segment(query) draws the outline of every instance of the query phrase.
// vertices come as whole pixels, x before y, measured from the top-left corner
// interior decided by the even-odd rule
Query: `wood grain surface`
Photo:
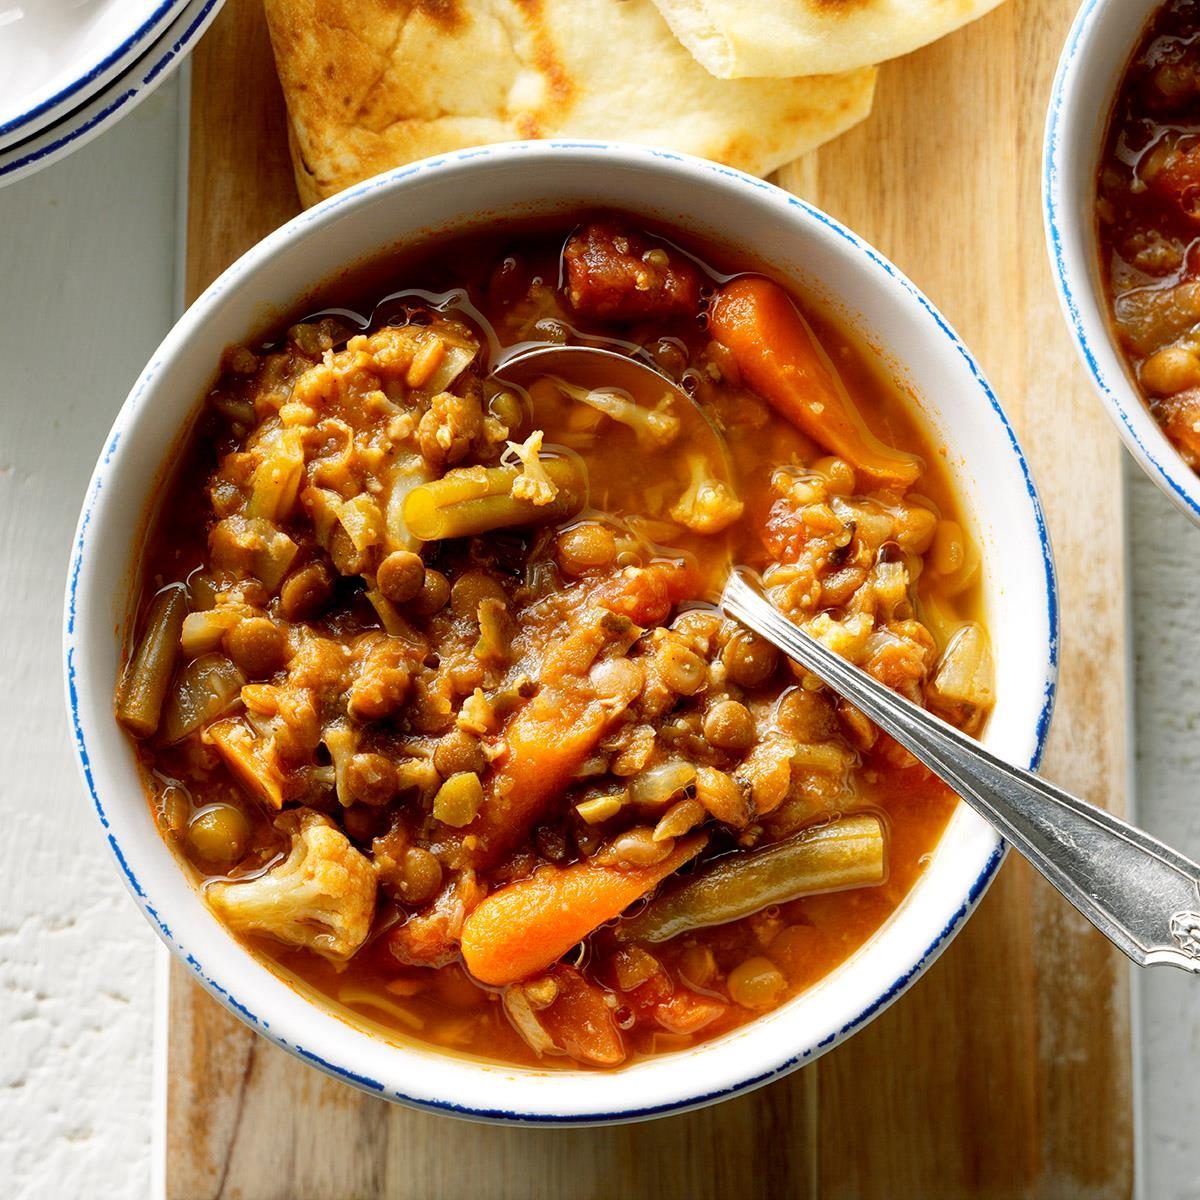
[[[784,1081],[713,1109],[633,1126],[596,1130],[535,1130],[479,1126],[409,1111],[353,1091],[290,1058],[226,1014],[175,964],[171,982],[165,1175],[167,1200],[321,1200],[339,1198],[663,1197],[1036,1198],[1115,1200],[1132,1194],[1133,1153],[1128,972],[1123,959],[1021,862],[1010,861],[961,935],[907,996],[849,1042]],[[843,220],[886,253],[934,300],[974,350],[1018,428],[1045,501],[1059,572],[1063,619],[1060,693],[1044,771],[1066,786],[1122,812],[1128,782],[1122,492],[1117,438],[1087,388],[1060,319],[1044,254],[1039,209],[1040,145],[1045,101],[1075,0],[1009,0],[992,14],[948,39],[883,68],[872,118],[842,139],[784,170],[778,180]],[[189,296],[297,208],[286,152],[282,109],[258,0],[230,0],[193,59],[187,282]]]

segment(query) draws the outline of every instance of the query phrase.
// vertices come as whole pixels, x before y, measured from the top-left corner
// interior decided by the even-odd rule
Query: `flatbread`
[[[619,139],[685,151],[763,175],[853,126],[870,112],[876,71],[867,68],[831,77],[721,81],[703,69],[673,35],[651,0],[264,0],[289,116],[289,137],[301,200],[307,205],[368,177],[410,160],[473,145],[526,138],[565,137]]]
[[[707,70],[717,78],[780,77],[845,71],[894,58],[938,39],[997,6],[1002,0],[654,0],[673,32]]]

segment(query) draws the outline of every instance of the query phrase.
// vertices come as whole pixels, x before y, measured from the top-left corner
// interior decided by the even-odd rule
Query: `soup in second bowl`
[[[1200,225],[1200,5],[1196,0],[1172,0],[1155,13],[1127,69],[1113,107],[1097,185],[1097,214],[1102,266],[1118,342],[1154,416],[1178,452],[1193,469],[1200,468],[1200,259],[1197,244]]]

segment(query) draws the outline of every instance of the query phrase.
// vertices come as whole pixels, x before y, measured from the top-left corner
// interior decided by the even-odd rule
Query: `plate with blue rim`
[[[15,182],[65,157],[89,142],[126,115],[159,86],[176,70],[217,15],[224,0],[186,0],[176,6],[172,18],[144,50],[124,70],[60,118],[31,136],[11,145],[0,148],[0,186]]]
[[[6,148],[32,137],[84,103],[130,67],[158,40],[178,15],[187,7],[188,0],[0,0],[0,148]]]

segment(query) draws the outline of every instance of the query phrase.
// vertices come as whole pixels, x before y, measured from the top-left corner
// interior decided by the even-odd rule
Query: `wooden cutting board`
[[[600,1130],[531,1130],[481,1126],[413,1112],[358,1093],[301,1064],[233,1020],[174,964],[170,984],[165,1180],[168,1200],[418,1197],[482,1200],[504,1197],[802,1197],[909,1198],[1128,1197],[1133,1177],[1129,979],[1125,961],[1021,862],[1009,861],[965,931],[911,993],[846,1044],[786,1080],[712,1109],[638,1125]],[[846,222],[887,254],[924,289],[973,348],[1016,424],[1039,482],[1057,554],[1063,614],[1061,685],[1046,772],[1072,789],[1122,812],[1127,784],[1126,643],[1122,492],[1118,440],[1090,394],[1061,322],[1043,249],[1038,190],[1044,105],[1076,0],[1010,0],[989,16],[936,45],[884,67],[871,119],[838,141],[782,171],[778,180]],[[231,0],[193,58],[187,290],[194,297],[228,262],[296,211],[283,116],[259,0]]]

